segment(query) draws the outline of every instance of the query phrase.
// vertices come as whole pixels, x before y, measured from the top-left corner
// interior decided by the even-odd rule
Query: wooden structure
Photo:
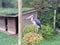
[[[0,15],[0,30],[9,32],[9,33],[13,34],[17,34],[18,32],[18,14],[14,15]],[[36,10],[28,10],[30,11],[23,12],[22,17],[22,29],[23,31],[24,26],[28,24],[31,24],[31,21],[30,20],[26,20],[26,16],[27,17],[33,14],[35,17],[36,19],[37,17]]]

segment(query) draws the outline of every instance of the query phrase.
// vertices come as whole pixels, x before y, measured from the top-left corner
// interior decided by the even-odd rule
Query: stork
[[[38,29],[41,28],[41,23],[39,19],[35,18],[34,19],[34,15],[31,15],[25,19],[30,19],[30,20],[32,23],[33,24],[37,27],[36,28],[35,32],[38,32]]]

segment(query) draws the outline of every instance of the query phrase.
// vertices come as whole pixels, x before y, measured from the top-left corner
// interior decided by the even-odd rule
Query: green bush
[[[18,8],[18,0],[4,0],[1,2],[5,4],[3,6],[2,4],[3,8]]]
[[[36,33],[30,32],[25,35],[24,36],[22,42],[23,45],[40,45],[43,39],[42,35]]]
[[[53,29],[53,28],[48,25],[46,26],[42,25],[41,28],[41,30],[39,30],[39,33],[43,35],[43,37],[48,37],[52,35],[53,35],[54,30]]]
[[[38,11],[38,17],[43,25],[47,25],[48,24],[52,26],[53,22],[53,15],[54,17],[53,10],[48,8],[46,9],[41,10],[43,11]]]
[[[24,34],[31,32],[34,32],[35,30],[35,26],[31,24],[32,25],[26,25],[23,30],[24,30]]]

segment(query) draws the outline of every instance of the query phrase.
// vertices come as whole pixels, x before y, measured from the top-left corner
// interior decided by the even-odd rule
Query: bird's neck
[[[33,21],[33,17],[32,16],[31,21]]]

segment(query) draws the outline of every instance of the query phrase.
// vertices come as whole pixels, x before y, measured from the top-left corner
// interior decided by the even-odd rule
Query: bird
[[[39,19],[38,18],[34,18],[34,15],[31,15],[26,18],[27,19],[31,19],[29,20],[33,23],[32,24],[36,26],[36,28],[35,32],[38,33],[38,29],[41,28],[41,23]]]

